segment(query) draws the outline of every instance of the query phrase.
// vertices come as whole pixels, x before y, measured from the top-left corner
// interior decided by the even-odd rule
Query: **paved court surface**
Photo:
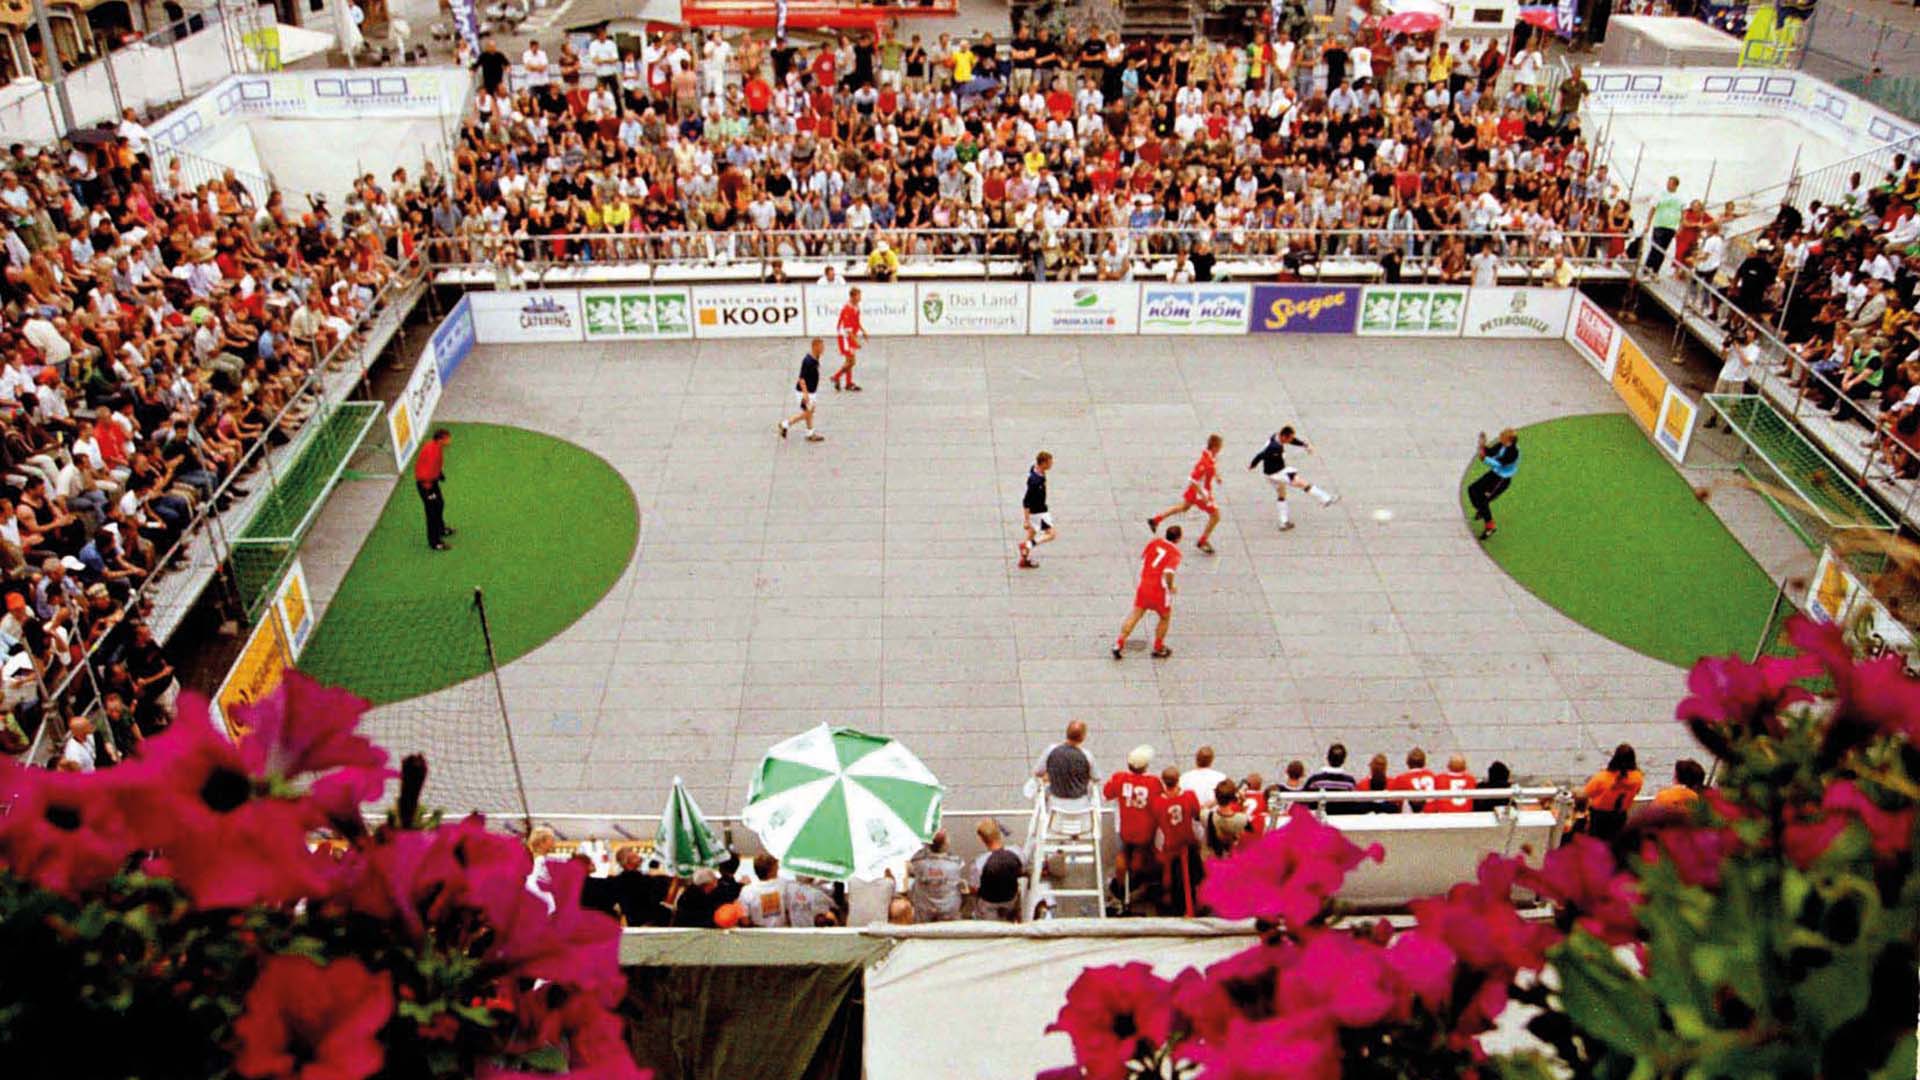
[[[1290,758],[1316,763],[1329,741],[1344,740],[1362,765],[1373,752],[1465,752],[1476,774],[1497,757],[1525,778],[1585,777],[1621,739],[1636,742],[1649,775],[1663,779],[1688,738],[1671,718],[1684,673],[1598,637],[1536,600],[1477,550],[1454,500],[1476,431],[1619,406],[1589,368],[1559,343],[1364,341],[1349,338],[878,339],[860,368],[865,394],[825,394],[821,445],[776,438],[800,342],[484,348],[465,364],[440,407],[442,418],[512,422],[572,439],[611,460],[635,488],[644,521],[636,563],[597,610],[504,673],[508,703],[536,812],[656,812],[677,773],[710,813],[737,812],[758,754],[773,741],[824,720],[902,737],[950,787],[949,808],[1015,807],[1028,764],[1075,717],[1089,721],[1096,766],[1110,770],[1139,742],[1180,763],[1210,743],[1227,771],[1276,777]],[[1175,500],[1208,431],[1224,434],[1224,515],[1213,558],[1188,550],[1168,662],[1106,654],[1131,598],[1148,513]],[[1269,430],[1292,421],[1324,456],[1300,460],[1307,476],[1344,495],[1330,511],[1299,498],[1292,533],[1277,532],[1270,489],[1243,466]],[[388,488],[368,481],[343,487],[302,555],[318,596],[330,596]],[[1050,493],[1061,535],[1034,572],[1014,568],[1025,466],[1044,447],[1056,455]],[[456,450],[449,507],[485,494],[459,488]]]

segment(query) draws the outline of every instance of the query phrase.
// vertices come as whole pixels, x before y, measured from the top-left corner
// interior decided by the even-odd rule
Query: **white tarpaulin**
[[[965,936],[913,937],[902,941],[866,974],[865,1077],[869,1080],[925,1080],[931,1063],[940,1063],[936,1073],[945,1080],[1005,1080],[1029,1077],[1044,1069],[1072,1064],[1071,1046],[1064,1035],[1046,1033],[1074,979],[1087,967],[1145,961],[1169,979],[1188,966],[1203,968],[1258,943],[1251,931],[1222,933],[1217,923],[1179,920],[1122,920],[1082,931],[1065,922],[978,929],[1020,936]],[[1106,930],[1127,936],[1081,936]]]

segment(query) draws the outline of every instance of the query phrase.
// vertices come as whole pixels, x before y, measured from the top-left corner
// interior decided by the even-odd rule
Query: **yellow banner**
[[[216,694],[216,705],[230,735],[237,740],[244,732],[235,719],[235,709],[271,695],[279,685],[284,671],[290,662],[271,611],[254,629],[230,672]]]
[[[1623,333],[1612,383],[1614,389],[1644,429],[1654,432],[1669,382],[1630,336]]]

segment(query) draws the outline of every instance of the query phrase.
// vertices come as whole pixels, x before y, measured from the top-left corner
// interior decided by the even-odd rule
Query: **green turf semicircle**
[[[1518,428],[1522,462],[1512,486],[1493,504],[1499,531],[1482,545],[1487,554],[1537,597],[1599,634],[1652,657],[1687,667],[1703,655],[1750,654],[1764,629],[1777,586],[1627,414],[1609,413],[1566,417]],[[1461,505],[1471,519],[1465,488],[1485,470],[1476,461],[1462,478]]]
[[[473,589],[483,588],[498,660],[503,666],[556,636],[599,603],[625,572],[639,539],[637,499],[620,473],[600,456],[562,439],[517,427],[479,423],[447,423],[453,437],[446,456],[446,520],[458,530],[449,552],[432,552],[426,546],[423,511],[410,472],[398,482],[299,661],[299,667],[326,683],[351,688],[377,705],[427,694],[482,674],[488,664],[472,609]]]

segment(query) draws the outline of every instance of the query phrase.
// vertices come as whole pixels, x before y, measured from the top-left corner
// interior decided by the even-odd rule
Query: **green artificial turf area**
[[[1520,469],[1511,487],[1493,505],[1499,531],[1482,546],[1497,563],[1538,597],[1598,633],[1648,655],[1684,666],[1704,655],[1750,654],[1765,625],[1777,586],[1630,418],[1622,413],[1565,417],[1519,429]],[[1462,480],[1461,503],[1470,517],[1465,488],[1485,470],[1476,462]]]
[[[603,459],[569,442],[520,428],[489,424],[442,424],[454,434],[446,456],[446,522],[457,530],[450,552],[433,552],[426,546],[423,510],[409,471],[397,484],[302,657],[299,667],[325,682],[348,687],[377,704],[410,698],[456,684],[486,671],[487,659],[473,603],[474,588],[482,588],[498,661],[503,665],[548,641],[597,604],[621,576],[635,549],[640,524],[635,496],[621,475]]]

